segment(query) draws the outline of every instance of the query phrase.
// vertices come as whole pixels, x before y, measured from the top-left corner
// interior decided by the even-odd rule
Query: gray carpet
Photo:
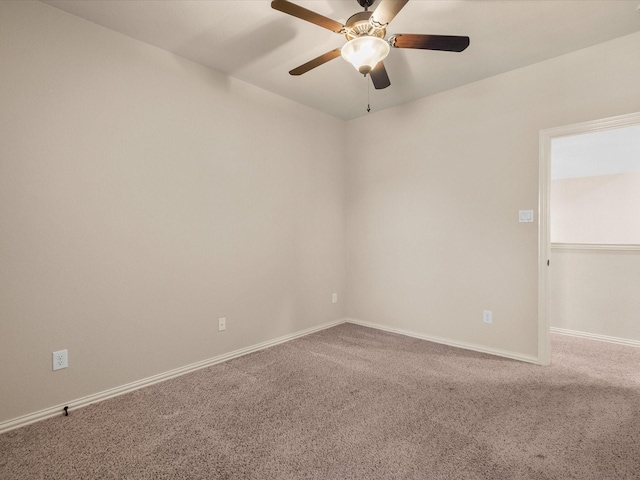
[[[358,326],[345,324],[81,409],[70,412],[70,416],[51,419],[0,435],[0,479],[368,479],[640,479],[640,349],[557,335],[553,336],[553,366],[542,367],[457,349]]]

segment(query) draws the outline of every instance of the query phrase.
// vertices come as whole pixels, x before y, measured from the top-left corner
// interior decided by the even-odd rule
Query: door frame
[[[538,361],[543,365],[549,365],[551,361],[550,335],[551,327],[550,323],[549,280],[549,265],[551,249],[550,234],[550,202],[551,170],[551,143],[554,138],[583,134],[640,124],[640,112],[623,115],[541,130],[539,134],[539,200],[538,209],[539,213],[538,238]]]

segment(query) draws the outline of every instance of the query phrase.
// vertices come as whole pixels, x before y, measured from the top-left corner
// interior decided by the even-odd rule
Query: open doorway
[[[640,297],[636,294],[640,289],[640,112],[611,118],[545,130],[540,133],[539,296],[539,356],[543,364],[550,361],[550,331],[640,346]]]

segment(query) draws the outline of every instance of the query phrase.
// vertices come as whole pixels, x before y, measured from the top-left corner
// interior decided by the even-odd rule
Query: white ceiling
[[[268,0],[43,0],[49,4],[103,26],[184,57],[259,87],[343,119],[349,119],[367,114],[367,81],[348,63],[339,57],[299,77],[289,76],[288,71],[347,42],[343,36],[272,9]],[[392,49],[385,63],[392,85],[386,89],[370,91],[372,111],[380,110],[635,32],[640,30],[639,0],[410,0],[388,27],[388,35],[396,33],[421,33],[470,36],[470,46],[462,53],[400,49]],[[342,23],[351,15],[362,10],[356,0],[292,0],[297,4]]]

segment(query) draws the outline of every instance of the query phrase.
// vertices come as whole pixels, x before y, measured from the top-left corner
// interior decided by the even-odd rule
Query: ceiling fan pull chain
[[[367,108],[367,112],[369,113],[371,109],[370,108],[370,84],[369,79],[366,75],[365,78],[367,82],[367,99],[368,103]]]

